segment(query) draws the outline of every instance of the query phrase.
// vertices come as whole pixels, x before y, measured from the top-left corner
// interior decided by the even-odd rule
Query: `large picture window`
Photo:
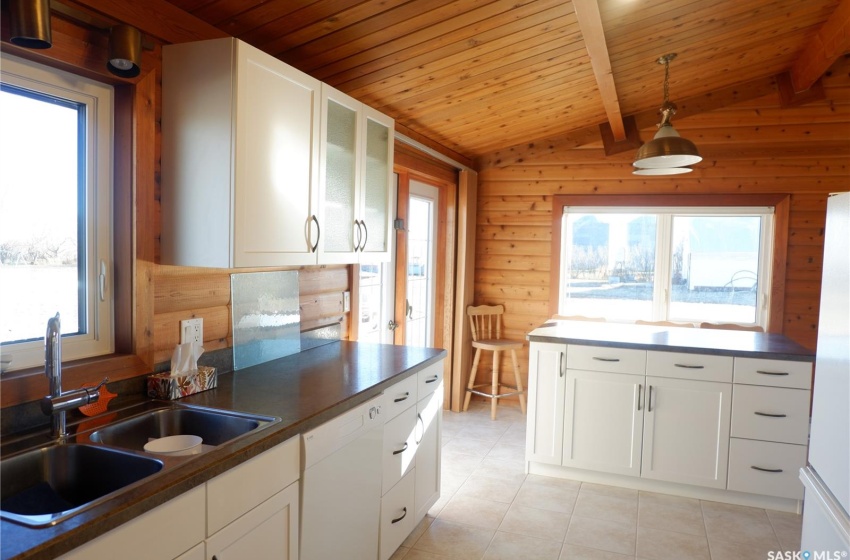
[[[3,73],[0,82],[0,117],[4,133],[0,137],[0,342],[5,367],[17,370],[43,363],[44,356],[43,340],[47,319],[59,311],[62,319],[63,358],[69,360],[113,352],[111,274],[112,268],[112,143],[113,87],[3,54]]]
[[[767,327],[770,316],[775,219],[773,206],[673,206],[676,197],[665,197],[666,204],[661,206],[564,204],[555,208],[560,211],[557,310],[559,315],[597,317],[612,321],[658,321],[734,323]]]

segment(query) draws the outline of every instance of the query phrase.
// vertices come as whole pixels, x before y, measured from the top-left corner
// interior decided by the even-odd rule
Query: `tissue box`
[[[179,375],[172,378],[169,373],[153,374],[147,377],[147,391],[149,397],[160,399],[174,400],[217,387],[217,375],[215,367],[199,366],[197,371]]]

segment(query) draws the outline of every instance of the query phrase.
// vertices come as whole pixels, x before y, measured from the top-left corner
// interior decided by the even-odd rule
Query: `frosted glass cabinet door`
[[[364,238],[361,247],[360,262],[381,262],[390,260],[391,225],[390,212],[394,202],[393,192],[391,188],[393,165],[393,138],[394,124],[392,119],[364,105],[365,126],[364,157],[360,220]]]
[[[248,45],[238,43],[238,105],[236,123],[236,188],[234,192],[235,217],[234,266],[268,266],[290,264],[315,264],[316,256],[311,250],[311,234],[315,245],[316,227],[310,216],[315,212],[316,201],[311,198],[316,191],[314,170],[318,164],[319,82]]]
[[[319,262],[325,264],[358,262],[355,250],[360,240],[355,223],[358,203],[357,198],[357,185],[360,168],[358,147],[361,103],[327,86],[323,85],[322,90],[323,116],[319,186],[321,235],[319,243]]]

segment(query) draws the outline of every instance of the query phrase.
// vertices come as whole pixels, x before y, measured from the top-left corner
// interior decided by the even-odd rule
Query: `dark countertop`
[[[43,559],[54,558],[81,545],[245,461],[289,439],[313,428],[382,392],[386,388],[445,357],[446,350],[350,342],[342,341],[315,348],[271,362],[219,376],[218,388],[181,399],[177,402],[278,417],[283,421],[231,443],[221,445],[153,477],[113,499],[63,521],[53,527],[31,528],[4,520],[0,521],[0,547],[2,559],[22,558]]]
[[[551,320],[529,333],[528,340],[538,342],[568,343],[595,346],[629,348],[729,356],[762,358],[813,362],[816,356],[814,352],[779,334],[744,331],[676,327],[583,321]]]

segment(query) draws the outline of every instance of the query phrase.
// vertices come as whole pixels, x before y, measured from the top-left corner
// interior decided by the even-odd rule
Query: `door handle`
[[[311,252],[316,253],[318,248],[321,234],[320,225],[316,215],[311,215],[311,221],[315,222],[316,226],[317,233],[315,245],[311,247]]]
[[[641,402],[642,384],[638,384],[637,404],[637,410],[641,412]]]
[[[363,229],[363,239],[362,244],[359,249],[361,253],[365,251],[365,250],[368,238],[368,230],[366,225],[365,220],[361,220],[360,223]]]
[[[412,319],[413,310],[413,306],[409,304],[409,300],[406,300],[406,316],[408,319]]]
[[[650,384],[648,387],[648,403],[647,412],[652,412],[652,387]]]
[[[392,331],[396,330],[399,326],[399,325],[400,324],[393,320],[390,320],[387,326],[388,330]]]
[[[360,244],[361,246],[362,234],[361,223],[358,219],[354,221],[354,226],[356,226],[356,241],[354,244],[354,252],[361,250]]]

